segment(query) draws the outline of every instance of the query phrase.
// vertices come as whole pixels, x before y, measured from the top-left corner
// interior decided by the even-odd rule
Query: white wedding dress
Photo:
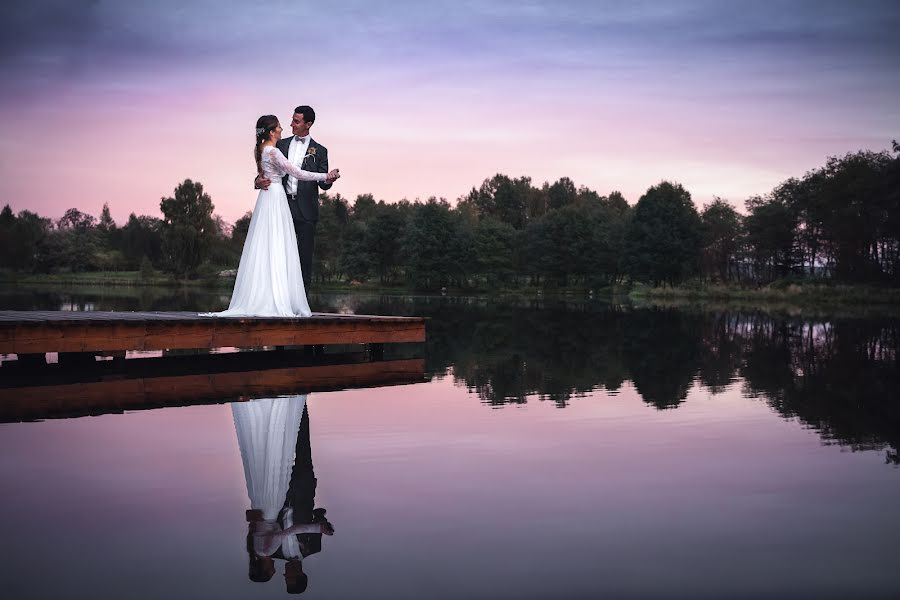
[[[325,181],[327,174],[302,170],[293,164],[274,146],[265,146],[262,151],[261,161],[262,173],[273,182],[267,190],[260,190],[243,249],[229,308],[221,312],[200,314],[203,316],[238,317],[309,317],[311,313],[304,286],[296,235],[290,210],[281,180],[286,173],[305,181]]]
[[[298,433],[307,396],[303,394],[284,398],[266,398],[242,402],[235,402],[231,405],[236,432],[244,469],[245,479],[251,509],[261,511],[265,521],[274,523],[285,503],[295,456]]]

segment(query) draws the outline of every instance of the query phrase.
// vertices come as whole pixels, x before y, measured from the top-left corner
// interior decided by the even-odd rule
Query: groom
[[[308,181],[299,181],[291,175],[285,175],[281,182],[285,189],[296,232],[304,286],[307,293],[310,291],[315,230],[317,225],[319,208],[318,189],[327,190],[331,188],[332,183]],[[315,120],[315,111],[309,106],[303,105],[296,108],[291,121],[292,137],[281,139],[277,144],[277,148],[293,163],[304,170],[324,173],[328,173],[328,164],[327,149],[310,138],[310,130]],[[260,174],[255,181],[256,187],[267,190],[272,181]]]

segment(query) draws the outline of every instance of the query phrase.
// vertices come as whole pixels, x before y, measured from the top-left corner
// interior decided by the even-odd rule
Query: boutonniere
[[[316,155],[316,147],[309,147],[307,150],[306,155],[307,157]]]

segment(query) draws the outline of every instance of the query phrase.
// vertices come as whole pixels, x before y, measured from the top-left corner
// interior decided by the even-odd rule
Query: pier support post
[[[58,364],[65,367],[77,367],[92,364],[96,362],[96,359],[94,353],[84,352],[60,352],[58,355]]]
[[[25,366],[46,365],[46,357],[45,353],[21,353],[16,356],[21,365]]]
[[[373,343],[368,345],[367,349],[370,359],[374,361],[379,361],[384,359],[384,343]]]

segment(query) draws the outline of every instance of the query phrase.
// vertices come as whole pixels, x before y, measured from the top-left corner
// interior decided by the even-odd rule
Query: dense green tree
[[[70,208],[65,213],[56,223],[57,229],[62,230],[75,230],[86,231],[94,228],[96,223],[96,218],[75,208]]]
[[[30,272],[38,269],[41,261],[41,250],[44,243],[51,233],[52,223],[50,219],[41,217],[36,214],[26,210],[21,211],[18,216],[14,216],[8,204],[0,214],[0,266],[17,271]]]
[[[577,201],[579,194],[573,181],[567,177],[562,177],[559,180],[548,186],[546,191],[548,204],[548,209],[559,209],[573,204]]]
[[[885,171],[885,176],[882,184],[885,198],[884,202],[886,207],[884,221],[881,225],[882,233],[879,240],[881,247],[880,254],[883,267],[894,285],[900,285],[900,145],[894,140],[893,145],[894,156],[889,166]]]
[[[160,207],[163,217],[163,251],[166,263],[175,274],[182,276],[194,273],[206,257],[208,252],[214,241],[217,231],[213,215],[214,206],[209,195],[204,192],[202,184],[188,179],[176,187],[173,196],[161,199]]]
[[[344,236],[350,220],[350,208],[348,202],[339,194],[332,196],[325,194],[320,194],[319,221],[317,227],[315,250],[313,257],[314,263],[313,273],[319,281],[336,280],[342,276],[341,266],[344,249]]]
[[[402,206],[387,204],[379,202],[366,230],[365,249],[367,253],[371,258],[370,265],[371,272],[378,277],[381,283],[388,283],[394,280],[399,271],[402,255],[402,246],[401,239],[406,226],[406,212]]]
[[[407,278],[411,284],[420,289],[434,289],[449,285],[459,276],[460,270],[458,265],[459,257],[464,254],[461,221],[452,214],[450,206],[446,201],[430,198],[426,203],[415,205],[411,218],[405,229],[402,240],[403,255]]]
[[[622,198],[621,205],[617,199],[602,201],[597,205],[588,207],[588,213],[590,217],[592,243],[587,268],[587,283],[593,287],[613,284],[619,281],[622,274],[622,258],[624,253],[625,235],[630,215],[629,208]]]
[[[212,218],[213,224],[213,234],[210,239],[209,246],[201,262],[206,265],[207,270],[216,270],[220,267],[236,268],[239,264],[241,254],[241,250],[235,248],[232,242],[233,234],[233,226],[227,222],[219,215],[213,214]]]
[[[71,207],[57,222],[57,229],[49,235],[54,239],[45,247],[44,260],[48,267],[54,270],[61,269],[76,272],[97,270],[100,265],[98,253],[100,249],[100,234],[96,226],[97,218]]]
[[[108,203],[104,203],[100,217],[98,221],[97,228],[102,234],[106,235],[112,232],[116,229],[116,224],[111,215]]]
[[[98,248],[97,255],[97,269],[102,270],[120,270],[128,268],[123,254],[120,250],[122,232],[113,219],[111,215],[108,203],[104,203],[97,225]]]
[[[469,271],[471,275],[478,275],[483,277],[489,286],[506,285],[515,277],[515,254],[518,235],[515,229],[511,225],[492,219],[484,219],[473,228],[473,246],[474,263],[473,268]]]
[[[7,203],[0,213],[0,268],[7,269],[13,269],[18,268],[17,263],[21,261],[16,257],[12,245],[15,227],[16,227],[16,217]]]
[[[707,277],[721,281],[728,281],[735,273],[739,257],[742,231],[742,217],[729,203],[715,196],[714,201],[705,207],[701,213],[703,254],[702,261],[703,272]]]
[[[0,213],[0,232],[4,233],[8,231],[15,222],[15,216],[9,204],[6,204]]]
[[[624,216],[613,210],[598,197],[598,201],[581,205],[571,204],[561,209],[550,211],[543,217],[529,224],[522,237],[522,252],[524,268],[535,277],[535,282],[563,286],[579,283],[591,287],[609,285],[618,279],[626,220]]]
[[[363,194],[358,195],[350,211],[352,217],[360,222],[365,222],[373,218],[377,209],[377,203],[372,194]]]
[[[125,259],[128,268],[135,269],[139,268],[145,257],[150,260],[152,265],[162,265],[162,223],[160,219],[154,217],[143,215],[139,217],[131,213],[127,222],[121,229],[121,244],[120,249]]]
[[[753,278],[758,281],[771,281],[777,278],[785,277],[795,271],[798,264],[797,241],[797,213],[775,196],[754,197],[746,201],[748,213],[744,221],[749,258],[753,267]]]
[[[607,206],[612,211],[623,217],[627,216],[630,210],[630,208],[621,192],[617,191],[612,191],[607,198]]]
[[[340,260],[341,272],[352,281],[366,281],[372,270],[372,261],[374,257],[367,251],[367,239],[369,224],[362,220],[352,219],[344,232]]]
[[[252,219],[252,212],[248,211],[240,218],[233,225],[230,238],[232,248],[236,250],[238,253],[242,252],[243,247],[249,230],[249,226]]]
[[[633,280],[647,282],[655,285],[666,284],[675,285],[698,272],[701,243],[701,221],[690,195],[681,185],[668,182],[663,182],[650,188],[640,199],[635,207],[625,233],[625,243],[623,259],[624,269]]]
[[[558,241],[552,238],[550,220],[545,216],[529,223],[523,233],[520,244],[521,270],[530,276],[534,285],[548,284],[547,277],[554,284],[560,279],[555,274],[558,269],[558,260],[556,256]]]
[[[541,188],[536,188],[530,185],[527,191],[526,206],[526,213],[525,217],[526,224],[531,222],[544,216],[549,209],[549,199],[546,185]]]
[[[830,157],[823,168],[814,174],[815,192],[818,197],[813,212],[816,223],[821,225],[829,256],[834,265],[835,277],[839,280],[849,282],[876,281],[887,276],[882,261],[880,242],[890,238],[897,239],[896,232],[886,231],[883,226],[890,221],[889,214],[896,211],[896,190],[888,190],[885,185],[895,160],[886,152],[877,153],[863,151],[841,157]]]
[[[462,202],[464,206],[471,205],[479,219],[491,218],[508,224],[517,229],[524,227],[527,220],[527,210],[532,194],[531,180],[527,177],[513,179],[500,173],[484,181],[478,189],[473,189]]]

